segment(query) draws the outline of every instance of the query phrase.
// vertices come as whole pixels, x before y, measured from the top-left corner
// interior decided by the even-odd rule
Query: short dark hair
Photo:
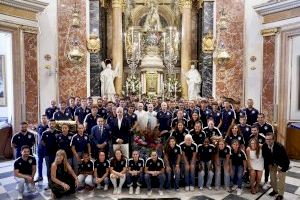
[[[53,119],[50,119],[49,122],[55,122],[57,120]]]
[[[24,121],[23,121],[19,124],[22,125],[28,125],[28,122]]]
[[[30,147],[28,145],[24,145],[21,147],[21,151],[23,151],[25,149],[29,149],[30,151]]]
[[[259,127],[257,125],[253,125],[252,124],[251,129],[254,128],[258,129],[259,131]]]
[[[271,132],[267,132],[265,136],[267,137],[268,136],[272,136],[273,139],[275,139],[275,134]]]

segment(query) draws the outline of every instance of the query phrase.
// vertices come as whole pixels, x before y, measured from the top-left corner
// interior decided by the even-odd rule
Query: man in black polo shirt
[[[11,145],[16,151],[16,155],[15,157],[17,158],[21,156],[21,147],[25,145],[29,146],[30,150],[30,155],[34,155],[32,153],[32,148],[35,143],[35,139],[34,134],[28,131],[28,123],[26,122],[22,122],[21,121],[20,126],[21,131],[13,136],[13,137],[11,141]]]
[[[76,108],[75,104],[75,100],[74,97],[70,97],[68,101],[69,103],[64,112],[65,116],[71,118],[71,120],[74,120],[74,113]]]
[[[34,178],[36,171],[36,159],[32,156],[30,154],[30,147],[25,145],[21,147],[21,157],[18,158],[14,163],[14,176],[18,183],[17,185],[18,195],[17,199],[23,199],[24,185],[25,184],[26,184],[29,190],[29,192],[35,192],[34,182]]]
[[[41,144],[45,146],[45,158],[47,170],[48,182],[49,184],[51,181],[51,173],[50,175],[51,166],[54,161],[56,154],[57,149],[57,145],[56,136],[60,133],[56,128],[56,123],[54,119],[50,119],[48,124],[49,128],[47,130],[43,132],[41,142],[43,143]]]
[[[97,183],[97,189],[101,189],[101,184],[104,183],[104,191],[106,191],[108,190],[109,182],[109,174],[110,164],[108,160],[106,158],[106,154],[104,151],[100,151],[99,154],[99,158],[94,163],[94,181],[96,185]]]
[[[108,114],[106,109],[103,105],[102,99],[100,98],[98,98],[97,101],[98,111],[98,115],[101,115],[99,116],[105,119],[107,119],[108,115],[107,117]]]
[[[272,132],[273,134],[274,132],[273,127],[270,123],[266,122],[265,115],[263,113],[259,113],[258,115],[257,122],[255,124],[259,129],[259,133],[263,133],[261,134],[266,135],[266,133]]]
[[[171,127],[174,129],[179,121],[183,121],[184,125],[184,127],[188,127],[188,121],[185,117],[184,119],[183,111],[182,110],[178,110],[177,113],[177,117],[176,117],[172,120]]]
[[[159,183],[159,195],[163,195],[163,187],[165,180],[164,167],[165,169],[164,162],[161,158],[159,158],[156,151],[152,151],[151,154],[150,158],[147,159],[145,166],[145,180],[147,187],[148,192],[147,193],[148,196],[151,196],[152,192],[151,179],[154,178],[158,179]]]
[[[91,109],[87,107],[87,102],[86,98],[82,98],[81,101],[81,106],[75,109],[74,117],[75,115],[75,121],[80,124],[83,124],[85,118],[87,114],[91,113]]]
[[[248,99],[247,102],[247,108],[244,108],[245,113],[246,111],[247,120],[247,124],[251,125],[250,126],[257,122],[258,115],[259,113],[257,109],[253,107],[254,104],[253,99]]]
[[[53,115],[58,109],[56,105],[56,101],[55,100],[51,100],[50,103],[50,107],[48,107],[45,111],[45,113],[48,119],[52,119]]]
[[[87,114],[84,120],[84,126],[87,134],[89,135],[91,134],[91,130],[96,124],[97,126],[97,119],[101,117],[97,114],[98,112],[98,108],[97,106],[93,106],[91,112],[92,113]]]
[[[133,184],[136,184],[136,189],[135,193],[136,195],[140,194],[140,187],[142,184],[143,176],[144,160],[141,158],[140,157],[139,152],[136,150],[132,152],[132,159],[131,157],[128,161],[128,172],[127,176],[126,176],[129,189],[129,194],[132,195],[133,193]]]
[[[222,132],[223,138],[227,132],[229,128],[235,121],[236,115],[233,109],[231,109],[231,106],[229,102],[227,101],[225,101],[224,104],[224,109],[222,111],[222,124],[220,130]]]
[[[170,135],[165,133],[168,133],[171,129],[172,114],[171,112],[167,110],[167,103],[165,102],[164,101],[161,105],[161,110],[157,113],[157,117],[158,121],[160,134],[163,139],[162,141],[166,141],[169,136]]]

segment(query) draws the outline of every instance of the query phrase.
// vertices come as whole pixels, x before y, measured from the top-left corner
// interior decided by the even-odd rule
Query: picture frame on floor
[[[6,76],[5,65],[5,57],[4,55],[0,55],[0,107],[2,107],[6,106],[7,102],[6,103],[7,98],[6,87],[6,78],[5,74]]]

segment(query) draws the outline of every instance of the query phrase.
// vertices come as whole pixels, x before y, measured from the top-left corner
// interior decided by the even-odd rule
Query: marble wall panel
[[[37,34],[24,32],[24,56],[25,78],[25,94],[26,116],[26,120],[30,123],[36,124],[38,122],[39,116],[38,118],[39,108],[39,94],[38,89],[39,91],[38,72],[37,50]]]
[[[263,50],[263,78],[262,99],[262,111],[265,115],[267,121],[272,122],[273,122],[274,99],[274,78],[275,58],[275,35],[271,36],[266,36],[264,37]]]
[[[192,52],[191,59],[193,60],[197,60],[197,55],[198,49],[197,45],[198,41],[198,23],[197,25],[198,21],[198,10],[195,6],[193,9],[192,7],[192,30],[191,28],[192,34],[192,43],[191,50],[192,48],[191,54]]]
[[[87,81],[86,58],[86,0],[58,0],[57,8],[58,26],[58,62],[59,68],[58,72],[59,82],[59,100],[65,102],[69,96],[78,96],[85,97],[87,94]],[[75,35],[80,44],[80,48],[85,55],[82,63],[76,66],[69,61],[67,57],[67,53],[70,49],[72,35]],[[71,26],[71,19],[72,11],[75,5],[75,2],[78,9],[80,8],[81,27],[76,32]]]
[[[219,12],[224,8],[228,21],[228,30],[222,32],[220,37],[231,56],[229,63],[224,66],[220,66],[219,64],[216,64],[216,96],[219,97],[224,96],[232,98],[236,100],[242,100],[243,94],[243,84],[244,50],[244,43],[243,39],[244,31],[244,0],[225,0],[221,1],[217,1],[216,9],[217,15],[217,21],[219,20],[220,14]]]

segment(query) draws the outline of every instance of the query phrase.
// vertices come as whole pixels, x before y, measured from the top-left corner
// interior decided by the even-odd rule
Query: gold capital
[[[192,7],[192,0],[181,0],[180,5],[181,8],[184,9],[182,8],[187,8],[191,9]]]
[[[263,37],[276,35],[276,34],[279,30],[279,28],[271,28],[269,29],[263,29],[261,32],[261,33]]]
[[[112,7],[115,8],[122,8],[124,3],[124,1],[122,0],[112,0]]]

